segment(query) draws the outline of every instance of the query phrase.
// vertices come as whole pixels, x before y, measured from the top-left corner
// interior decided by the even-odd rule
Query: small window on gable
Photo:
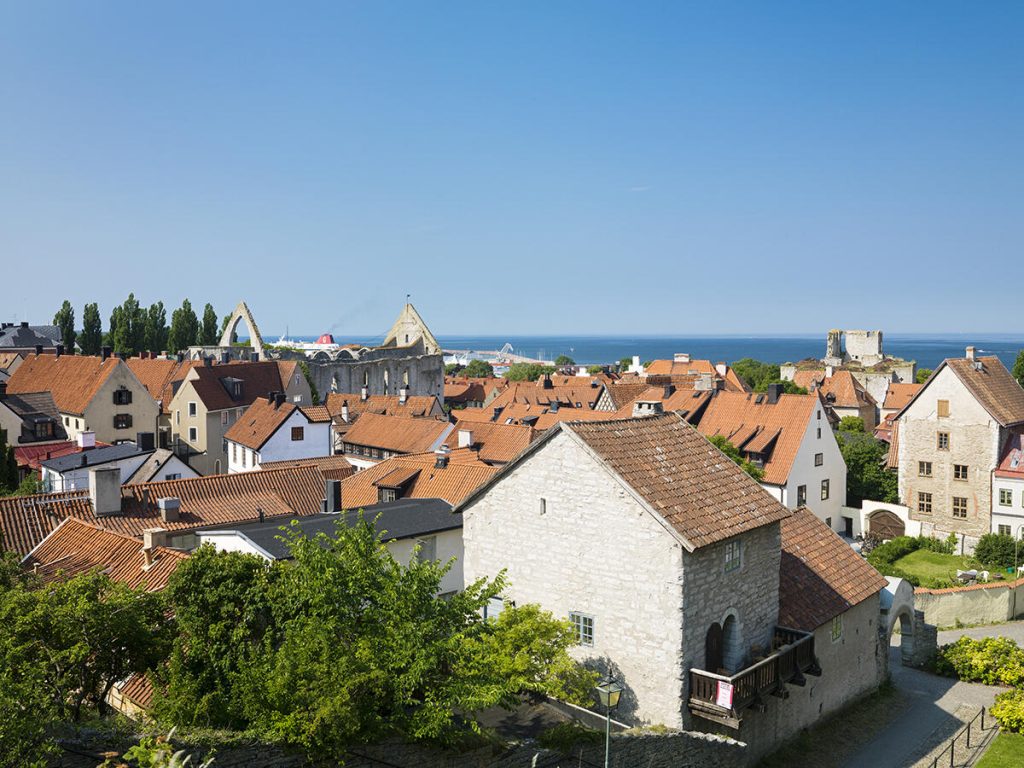
[[[741,540],[734,540],[726,543],[724,554],[724,570],[727,572],[735,571],[741,567],[742,553]]]
[[[542,516],[546,513],[547,509],[546,498],[541,497],[539,501],[539,512]]]
[[[132,391],[124,387],[122,387],[114,391],[113,396],[113,403],[116,405],[128,405],[132,403]]]
[[[950,442],[950,433],[941,431],[937,433],[937,450],[949,450]]]
[[[837,642],[842,639],[843,629],[843,619],[842,614],[836,616],[832,618],[831,633],[831,638],[832,642]]]
[[[291,428],[291,441],[304,441],[304,427],[299,426]]]
[[[196,427],[190,427],[188,432],[189,436],[189,441],[193,443],[197,442],[198,438],[198,431]]]
[[[188,402],[188,417],[195,417],[197,414],[197,402]]]
[[[830,479],[825,479],[821,481],[821,499],[825,500],[829,499],[830,495]]]
[[[114,417],[114,429],[126,429],[132,427],[132,415],[128,412],[123,414],[116,414]]]
[[[823,453],[816,453],[814,457],[814,466],[823,466]]]
[[[822,430],[819,426],[817,429],[817,439],[821,439],[822,434]]]
[[[379,487],[378,490],[378,503],[388,503],[396,501],[398,497],[398,491],[394,488]]]
[[[939,399],[937,402],[937,417],[948,417],[950,413],[949,401],[945,399]]]
[[[807,497],[807,485],[799,485],[797,489],[797,505],[798,507],[806,505]]]
[[[582,646],[593,647],[594,643],[594,617],[577,612],[570,611],[569,616],[569,621],[576,635],[577,643]]]

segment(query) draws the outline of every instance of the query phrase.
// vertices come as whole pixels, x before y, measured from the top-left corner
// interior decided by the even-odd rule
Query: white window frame
[[[723,556],[723,570],[728,573],[739,570],[742,566],[742,543],[740,539],[735,539],[727,542],[726,541]]]
[[[586,647],[594,647],[595,623],[595,618],[591,615],[576,611],[569,611],[569,621],[575,631],[578,645]]]
[[[1004,506],[1008,507],[1012,506],[1012,501],[1013,493],[1012,489],[1000,488],[999,491],[999,506]]]
[[[198,442],[198,430],[196,426],[191,426],[188,428],[189,442],[194,443]]]

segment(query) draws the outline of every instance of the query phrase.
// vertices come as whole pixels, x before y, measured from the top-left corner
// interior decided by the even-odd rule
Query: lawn
[[[976,764],[976,768],[1019,768],[1024,760],[1024,734],[1000,732],[980,761]]]
[[[894,567],[919,578],[923,587],[935,580],[955,580],[957,570],[969,570],[973,568],[981,570],[981,565],[971,557],[958,555],[948,555],[927,550],[919,549],[901,558],[893,563]]]

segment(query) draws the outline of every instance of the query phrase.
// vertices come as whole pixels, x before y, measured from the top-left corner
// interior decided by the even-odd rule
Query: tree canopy
[[[1018,352],[1011,372],[1013,376],[1022,387],[1024,387],[1024,348]]]
[[[554,363],[556,367],[571,366],[575,366],[575,360],[571,357],[565,354],[561,354],[555,359]]]
[[[102,322],[97,303],[90,303],[85,305],[83,313],[83,327],[82,332],[78,339],[80,349],[83,355],[96,355],[100,353],[103,342]]]
[[[792,381],[782,380],[779,365],[760,361],[749,358],[744,358],[732,364],[733,371],[755,392],[766,392],[769,384],[777,383],[783,385],[783,391],[788,394],[807,394],[807,389],[798,386]]]
[[[740,467],[756,481],[760,481],[764,475],[764,471],[751,462],[743,458],[738,449],[723,435],[715,435],[707,439],[723,453]]]
[[[69,301],[65,300],[53,319],[53,324],[59,328],[61,335],[62,343],[67,353],[73,354],[75,350],[76,333],[75,326],[75,316],[73,307]]]
[[[927,368],[919,368],[916,373],[916,377],[915,379],[916,383],[921,384],[925,383],[932,374],[934,370]],[[1018,360],[1020,359],[1018,356]]]
[[[859,429],[844,429],[842,422],[836,435],[838,443],[847,468],[847,504],[857,506],[864,500],[872,500],[895,504],[898,500],[898,482],[896,474],[884,466],[889,446],[864,432],[862,421]]]
[[[489,378],[494,376],[493,366],[488,362],[477,359],[473,359],[469,363],[460,373],[464,376],[474,378]]]
[[[505,375],[505,379],[511,381],[536,381],[544,375],[556,372],[555,368],[534,363],[514,363],[509,368]]]
[[[203,346],[215,346],[219,343],[218,317],[211,303],[206,303],[204,310],[199,336],[199,344]]]
[[[192,307],[191,302],[186,298],[179,309],[173,310],[168,340],[168,350],[174,353],[178,352],[196,344],[199,337],[199,322],[195,312]]]

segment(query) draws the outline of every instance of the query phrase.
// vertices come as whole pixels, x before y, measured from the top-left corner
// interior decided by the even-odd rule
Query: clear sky
[[[0,2],[0,315],[48,322],[62,299],[99,302],[103,316],[132,289],[143,303],[212,302],[222,314],[245,297],[266,334],[332,332],[341,337],[384,333],[408,294],[437,334],[822,332],[829,327],[876,327],[891,331],[1022,331],[1019,306],[1024,205],[1024,3],[917,2],[807,3],[479,2],[48,2]]]

